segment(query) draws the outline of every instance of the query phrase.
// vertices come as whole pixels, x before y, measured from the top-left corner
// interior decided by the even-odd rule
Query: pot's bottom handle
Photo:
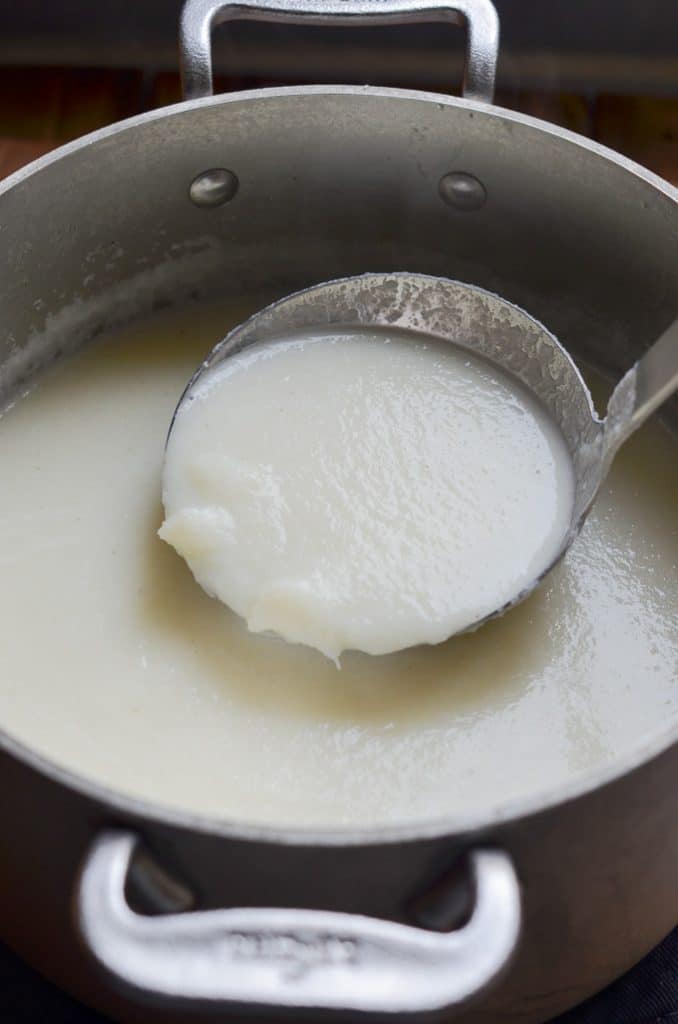
[[[148,916],[132,912],[125,898],[125,881],[138,837],[128,832],[108,831],[97,838],[82,870],[77,895],[77,916],[81,934],[92,955],[113,977],[155,998],[214,1004],[229,1002],[275,1006],[338,1009],[379,1012],[417,1012],[452,1006],[483,990],[506,965],[517,944],[521,922],[519,884],[510,860],[504,852],[481,849],[470,854],[477,898],[469,922],[457,931],[442,933],[364,916],[317,910],[242,908]]]

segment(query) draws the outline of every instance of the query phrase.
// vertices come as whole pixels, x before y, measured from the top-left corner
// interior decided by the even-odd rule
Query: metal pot
[[[188,0],[181,30],[187,102],[128,120],[65,146],[14,175],[0,189],[2,239],[0,294],[4,331],[0,392],[46,356],[45,324],[55,350],[86,341],[106,326],[181,296],[264,287],[278,294],[341,274],[402,268],[468,280],[502,294],[546,323],[570,349],[617,373],[673,319],[678,283],[678,195],[670,186],[615,153],[549,124],[491,106],[498,28],[490,0],[346,0],[327,4],[313,0]],[[115,1017],[131,1021],[195,1019],[206,1008],[237,1014],[245,1005],[271,1017],[277,1007],[409,1013],[458,1012],[465,1021],[544,1020],[606,984],[660,940],[678,920],[676,781],[678,777],[678,723],[668,721],[650,745],[619,752],[613,765],[551,794],[418,827],[358,832],[273,830],[174,813],[123,796],[69,773],[2,734],[0,792],[5,824],[0,842],[0,931],[16,950],[65,989]],[[469,32],[464,98],[381,88],[319,87],[268,89],[211,97],[210,25],[245,8],[251,17],[412,21],[425,15],[463,16]]]

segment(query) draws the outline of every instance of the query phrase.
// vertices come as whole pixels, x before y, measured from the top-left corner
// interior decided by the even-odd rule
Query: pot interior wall
[[[83,341],[112,323],[164,303],[217,290],[223,293],[260,289],[274,295],[334,276],[371,270],[408,269],[470,280],[519,303],[553,330],[568,347],[615,371],[625,366],[676,314],[678,217],[675,201],[650,183],[590,149],[491,108],[387,90],[291,89],[228,97],[144,117],[82,145],[23,178],[0,197],[3,244],[0,260],[1,359],[15,356],[4,377],[24,375],[45,350],[40,336],[48,326],[54,350]],[[188,198],[188,185],[199,171],[225,166],[237,174],[240,186],[234,200],[218,208],[197,208]],[[462,212],[443,203],[438,188],[440,177],[453,170],[474,174],[484,185],[488,198],[480,210]],[[135,278],[134,288],[120,285]]]

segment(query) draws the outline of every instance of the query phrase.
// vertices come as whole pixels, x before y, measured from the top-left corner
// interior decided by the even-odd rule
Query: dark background
[[[678,5],[675,0],[495,0],[501,23],[501,50],[497,80],[501,89],[546,88],[634,94],[678,95]],[[424,25],[343,29],[239,22],[216,30],[216,68],[232,74],[292,81],[387,81],[394,85],[454,82],[454,70],[460,66],[463,30]],[[177,26],[182,0],[0,0],[0,65],[58,65],[139,68],[152,72],[174,70],[177,65]]]

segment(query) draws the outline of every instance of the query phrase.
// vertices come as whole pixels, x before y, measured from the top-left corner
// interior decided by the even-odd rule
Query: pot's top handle
[[[462,95],[466,98],[488,102],[493,100],[499,37],[498,16],[491,0],[186,0],[182,11],[180,34],[181,63],[184,97],[189,100],[213,95],[211,48],[211,28],[225,21],[243,17],[258,20],[305,21],[314,24],[373,24],[381,22],[409,23],[437,18],[467,25],[466,59]]]
[[[294,1008],[308,1007],[380,1013],[423,1012],[457,1004],[482,992],[506,966],[515,951],[521,928],[520,889],[509,855],[497,850],[475,850],[470,856],[475,885],[474,905],[469,921],[458,930],[443,934],[387,920],[323,910],[247,907],[146,916],[135,913],[125,899],[125,882],[137,839],[132,833],[111,831],[99,835],[85,862],[77,892],[76,909],[79,932],[90,952],[109,975],[159,1003],[191,1002],[202,1007],[235,1003]]]

